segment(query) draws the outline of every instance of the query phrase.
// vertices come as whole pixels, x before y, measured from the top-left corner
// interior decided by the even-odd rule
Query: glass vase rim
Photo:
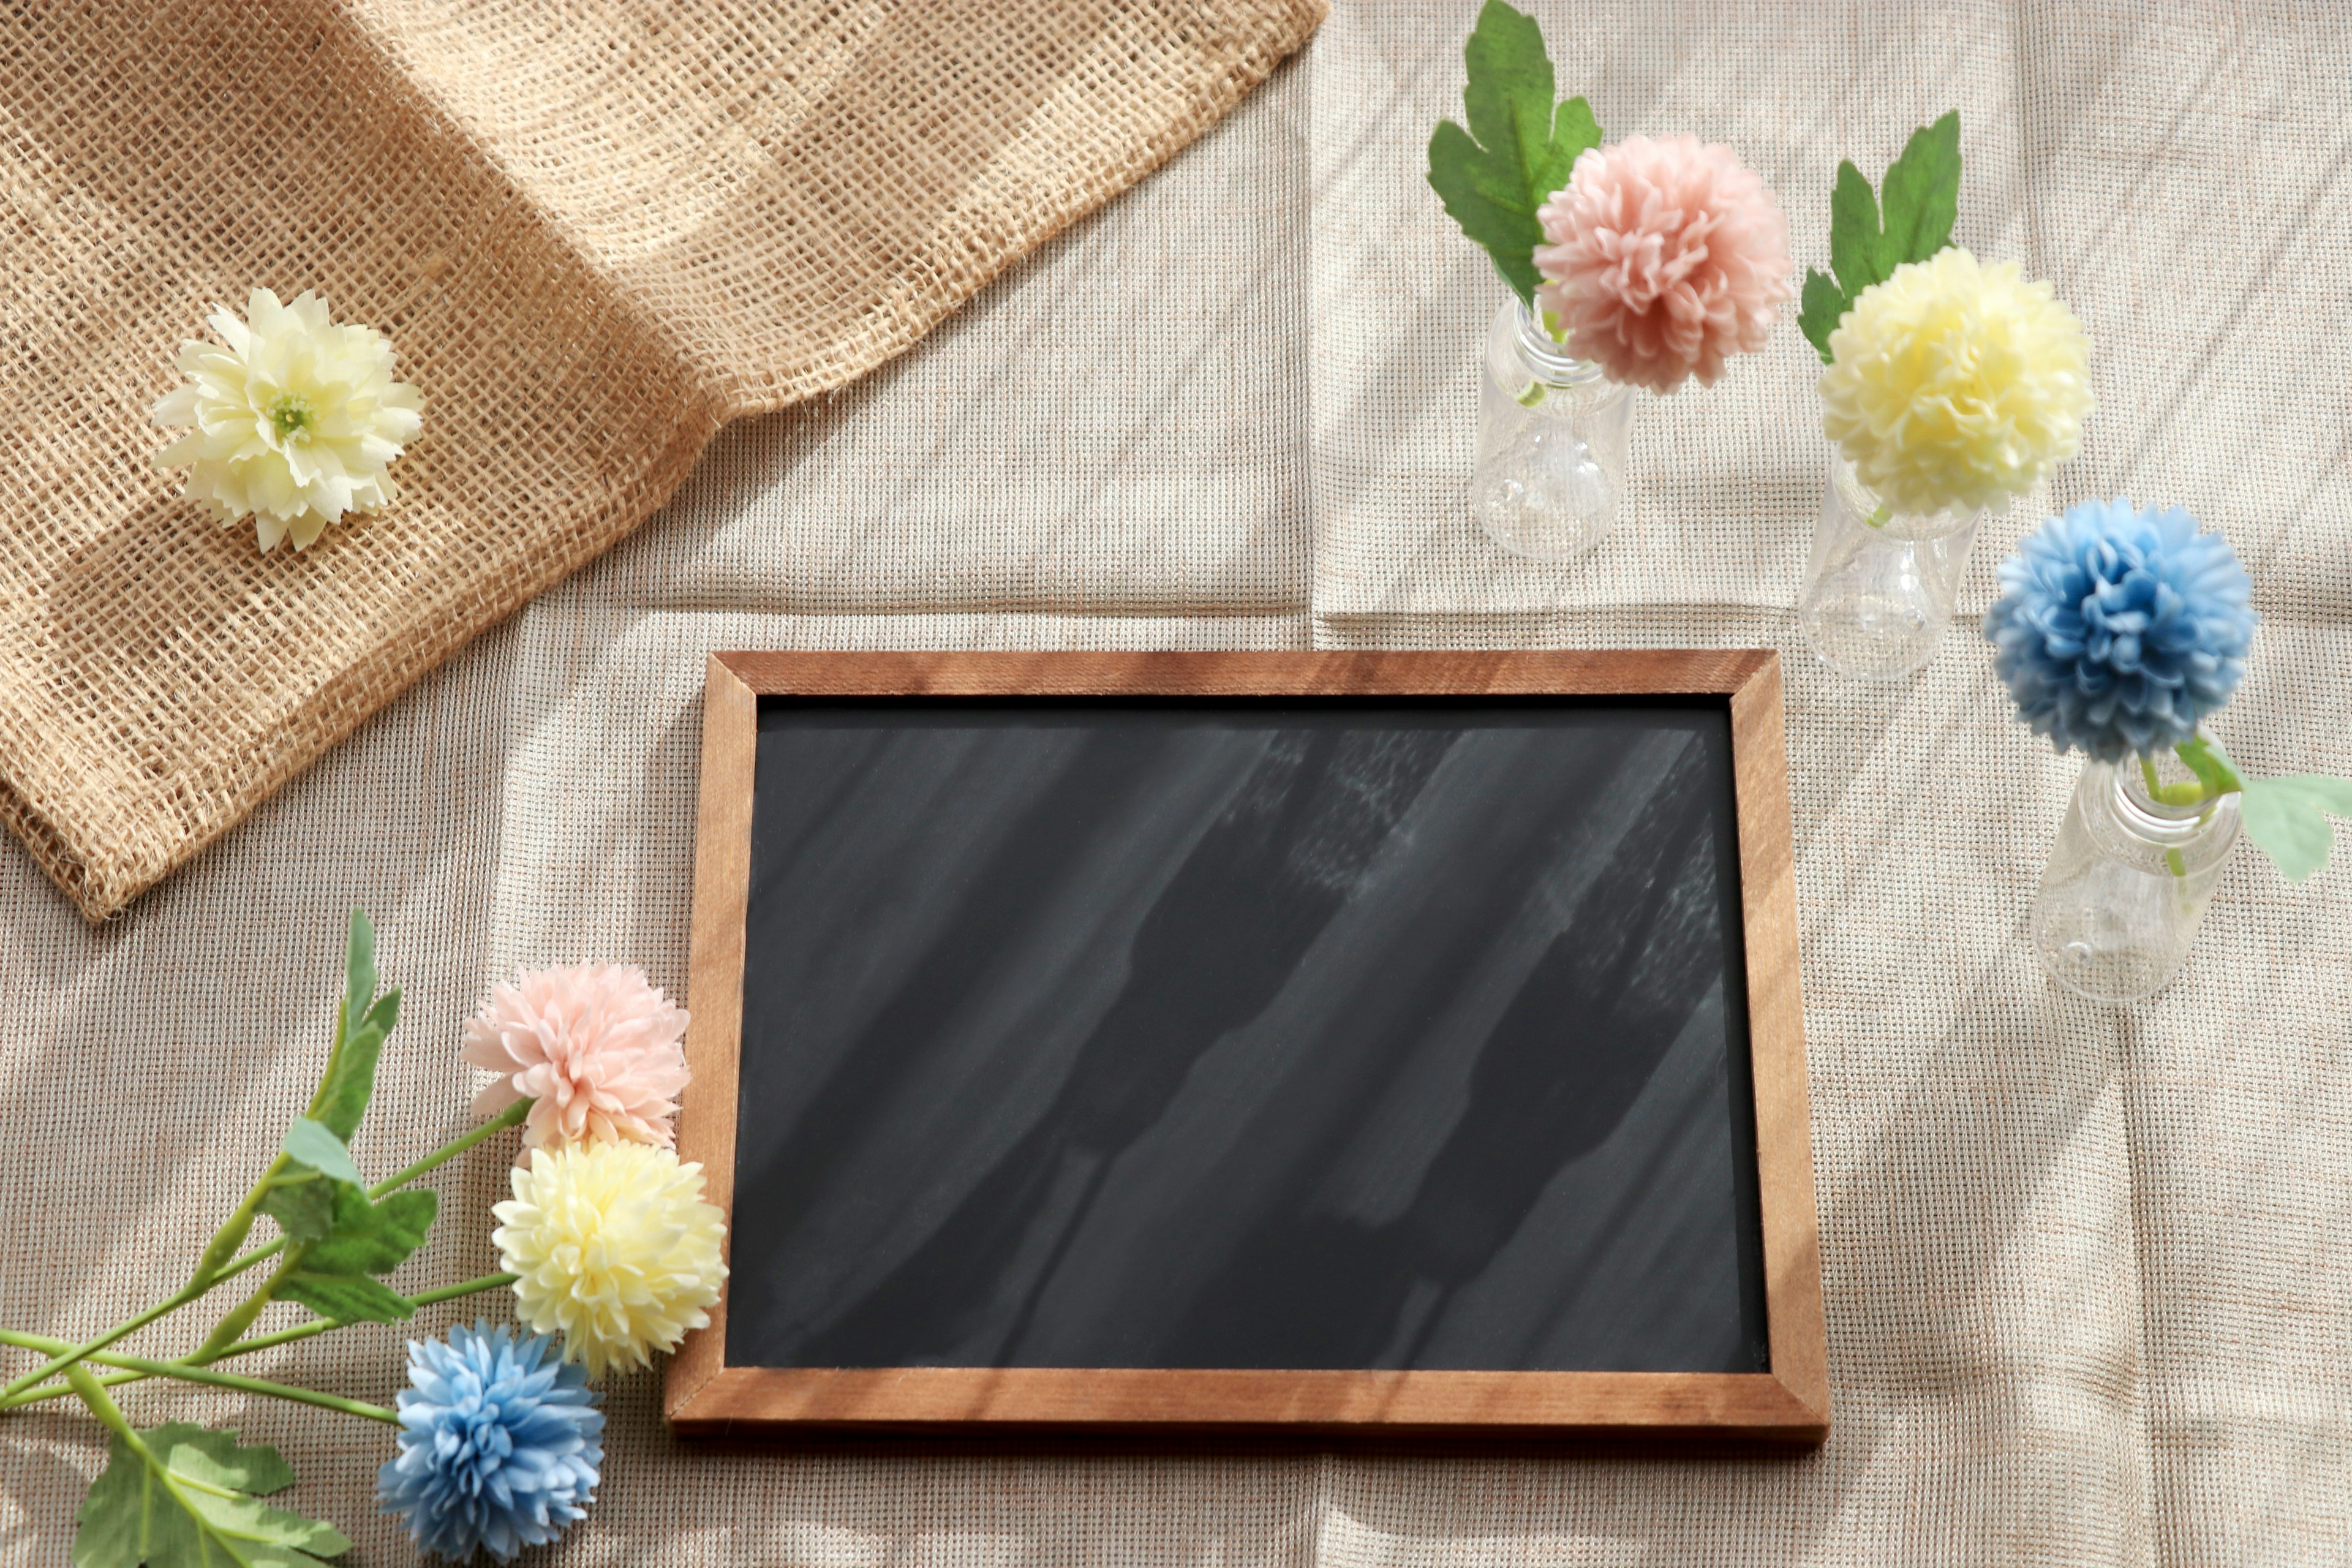
[[[1981,507],[1964,512],[1950,507],[1926,513],[1895,510],[1878,492],[1861,479],[1855,463],[1833,446],[1831,485],[1860,518],[1869,518],[1882,506],[1887,506],[1891,518],[1879,528],[1890,537],[1914,541],[1942,539],[1979,526],[1992,511]]]
[[[2097,764],[2110,769],[2115,776],[2115,787],[2121,801],[2135,814],[2165,824],[2192,823],[2236,797],[2238,791],[2226,791],[2187,803],[2174,804],[2157,799],[2147,788],[2142,761],[2159,761],[2136,752],[2118,762],[2103,762]]]
[[[2178,806],[2154,800],[2147,793],[2135,755],[2120,763],[2095,760],[2084,779],[2094,794],[2105,796],[2104,828],[2094,828],[2095,840],[2104,832],[2119,834],[2124,840],[2148,849],[2179,853],[2188,857],[2179,872],[2200,873],[2219,864],[2233,846],[2242,828],[2237,791]],[[2109,774],[2102,789],[2098,783],[2098,769]]]
[[[1513,295],[1508,301],[1515,317],[1517,355],[1529,373],[1549,385],[1563,387],[1590,387],[1598,384],[1612,385],[1599,363],[1572,354],[1539,323],[1528,301]]]

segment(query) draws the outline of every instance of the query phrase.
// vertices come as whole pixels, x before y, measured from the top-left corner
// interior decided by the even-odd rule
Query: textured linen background
[[[1807,351],[1791,325],[1715,390],[1640,400],[1633,512],[1595,558],[1568,572],[1524,565],[1485,544],[1455,498],[1469,456],[1476,342],[1499,289],[1418,183],[1428,125],[1456,104],[1470,5],[1342,4],[1312,46],[1193,149],[988,290],[908,355],[825,402],[730,429],[652,525],[416,687],[117,923],[89,931],[19,851],[0,856],[0,1208],[10,1219],[0,1321],[61,1331],[94,1329],[175,1283],[222,1200],[257,1167],[322,1059],[341,918],[357,902],[381,919],[384,969],[411,999],[357,1155],[370,1168],[467,1123],[457,1027],[488,983],[518,963],[629,957],[682,988],[702,653],[716,647],[1767,645],[1785,653],[1835,1430],[1800,1458],[1331,1454],[1303,1448],[835,1445],[712,1453],[667,1437],[654,1374],[614,1380],[608,1479],[588,1522],[541,1560],[570,1564],[2320,1564],[2352,1552],[2352,857],[2300,888],[2239,851],[2183,977],[2149,1005],[2105,1010],[2059,994],[2030,956],[2022,918],[2074,773],[2011,721],[1975,627],[1995,560],[2036,509],[1989,528],[1961,620],[1924,677],[1892,689],[1836,681],[1805,658],[1789,616],[1823,468]],[[2118,492],[2185,503],[2239,545],[2266,620],[2223,739],[2259,770],[2352,772],[2352,435],[2343,403],[2352,289],[2352,5],[1637,6],[1537,0],[1556,55],[1612,134],[1689,130],[1734,142],[1783,196],[1801,264],[1824,261],[1828,184],[1841,152],[1878,172],[1908,129],[1957,103],[1969,162],[1959,239],[2055,279],[2095,338],[2102,409],[2051,500]],[[303,1477],[289,1500],[351,1531],[355,1565],[410,1560],[369,1499],[383,1434],[309,1412],[139,1389],[133,1415],[226,1418],[289,1450]],[[79,1489],[101,1458],[87,1423],[37,1415],[0,1420],[0,1557],[61,1563]],[[496,1155],[451,1173],[444,1232],[400,1282],[419,1289],[487,1269]],[[397,1333],[362,1327],[278,1356],[278,1371],[382,1400],[397,1388]]]

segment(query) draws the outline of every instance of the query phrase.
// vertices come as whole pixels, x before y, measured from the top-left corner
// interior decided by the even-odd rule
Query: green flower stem
[[[142,1327],[198,1299],[209,1287],[190,1286],[91,1340],[68,1349],[40,1367],[0,1387],[0,1406],[4,1406],[8,1401]]]
[[[296,1402],[396,1426],[397,1413],[383,1406],[241,1375],[178,1363],[99,1352],[86,1360],[155,1376],[163,1375],[257,1395]],[[122,1436],[130,1436],[128,1425],[85,1365],[78,1362],[66,1370],[68,1382],[100,1418]],[[54,1353],[72,1348],[62,1342],[0,1330],[0,1343]],[[91,1403],[93,1394],[105,1406]]]
[[[522,1098],[497,1116],[367,1191],[371,1200],[378,1199],[409,1184],[502,1131],[523,1123],[536,1100]]]
[[[0,1409],[5,1409],[15,1398],[67,1369],[72,1363],[102,1350],[139,1329],[199,1299],[220,1282],[246,1271],[284,1250],[284,1237],[220,1266],[209,1279],[203,1276],[201,1262],[198,1279],[151,1308],[0,1387]],[[522,1123],[534,1101],[524,1098],[500,1114],[368,1190],[373,1200],[405,1185],[503,1130]],[[275,1162],[240,1207],[247,1228],[262,1191],[280,1163]],[[214,1237],[214,1246],[238,1223],[236,1214]]]
[[[79,1395],[95,1416],[145,1460],[153,1465],[152,1455],[114,1403],[87,1369],[77,1363],[67,1366],[65,1373],[74,1393]]]
[[[281,1152],[270,1163],[231,1215],[214,1235],[199,1259],[190,1286],[202,1289],[219,1279],[221,1270],[243,1244],[258,1213],[258,1206],[274,1181],[289,1163],[289,1157]]]
[[[1893,515],[1890,505],[1881,502],[1864,520],[1867,526],[1875,529],[1883,529],[1886,523],[1892,520]]]
[[[100,1385],[110,1388],[144,1381],[154,1376],[178,1376],[178,1366],[206,1364],[304,1340],[331,1331],[339,1325],[326,1319],[315,1319],[287,1329],[243,1339],[209,1357],[190,1356],[184,1362],[164,1363],[169,1372],[122,1372],[99,1378]],[[413,1310],[514,1284],[518,1277],[511,1273],[499,1273],[426,1291],[406,1298]],[[72,1387],[53,1384],[0,1401],[0,1411],[75,1394]]]
[[[201,1363],[212,1360],[243,1336],[268,1307],[284,1279],[302,1266],[311,1247],[307,1243],[298,1243],[287,1250],[278,1266],[266,1279],[218,1321],[190,1361]]]

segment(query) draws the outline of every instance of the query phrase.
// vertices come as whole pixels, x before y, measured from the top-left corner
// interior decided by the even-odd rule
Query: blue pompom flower
[[[512,1559],[523,1545],[550,1542],[583,1514],[598,1479],[603,1424],[582,1366],[562,1363],[556,1340],[544,1334],[518,1339],[511,1326],[453,1326],[446,1342],[409,1342],[410,1389],[399,1394],[399,1453],[379,1471],[378,1496],[383,1510],[404,1515],[418,1545],[439,1555],[459,1559],[484,1546],[502,1563]]]
[[[1985,619],[1984,631],[1996,647],[1995,668],[2015,698],[2021,719],[2063,751],[2074,747],[2111,763],[2189,741],[2203,715],[2225,704],[2239,681],[2257,616],[2250,605],[2251,582],[2225,537],[2199,531],[2196,521],[2180,508],[2137,510],[2125,501],[2091,501],[2077,504],[2029,535],[1999,570],[2004,591]]]

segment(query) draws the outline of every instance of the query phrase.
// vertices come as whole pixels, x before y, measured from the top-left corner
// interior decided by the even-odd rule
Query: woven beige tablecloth
[[[20,850],[0,854],[1,1321],[86,1330],[175,1283],[218,1204],[264,1157],[322,1058],[341,917],[356,902],[381,918],[384,969],[411,999],[359,1157],[373,1167],[467,1123],[457,1028],[489,981],[521,963],[625,957],[683,988],[702,654],[721,647],[1754,645],[1781,647],[1788,663],[1810,1070],[1836,1425],[1825,1448],[1796,1458],[839,1446],[710,1454],[667,1436],[652,1374],[615,1380],[607,1476],[590,1520],[543,1561],[574,1564],[1935,1564],[2333,1565],[2352,1552],[2352,860],[2294,888],[2241,848],[2182,977],[2151,1004],[2099,1009],[2056,993],[2030,955],[2022,917],[2074,772],[2012,722],[1976,629],[1996,558],[2034,518],[2022,508],[1982,539],[1960,619],[1924,677],[1890,689],[1833,680],[1804,657],[1790,616],[1824,465],[1809,351],[1791,324],[1715,390],[1640,401],[1632,510],[1596,558],[1565,572],[1505,557],[1465,517],[1476,343],[1499,289],[1418,178],[1428,127],[1456,103],[1470,5],[1341,3],[1311,46],[1195,147],[999,280],[908,354],[827,399],[730,428],[652,524],[435,672],[116,923],[89,930]],[[1967,162],[1958,237],[2056,281],[2095,340],[2099,413],[2049,503],[2114,493],[2186,505],[2236,542],[2265,617],[2243,689],[2218,730],[2258,770],[2352,772],[2352,5],[2060,3],[1733,6],[1536,0],[1565,75],[1612,133],[1692,132],[1738,146],[1784,199],[1801,264],[1823,262],[1829,184],[1842,152],[1878,169],[1911,128],[1958,106]],[[285,1407],[140,1390],[133,1415],[234,1420],[289,1451],[303,1478],[289,1500],[354,1534],[353,1565],[410,1560],[370,1496],[382,1436]],[[0,1561],[65,1563],[75,1500],[101,1456],[84,1422],[0,1421]],[[400,1282],[420,1289],[484,1270],[497,1158],[450,1173],[446,1232]],[[397,1334],[362,1327],[277,1356],[280,1372],[381,1401],[398,1386]]]

